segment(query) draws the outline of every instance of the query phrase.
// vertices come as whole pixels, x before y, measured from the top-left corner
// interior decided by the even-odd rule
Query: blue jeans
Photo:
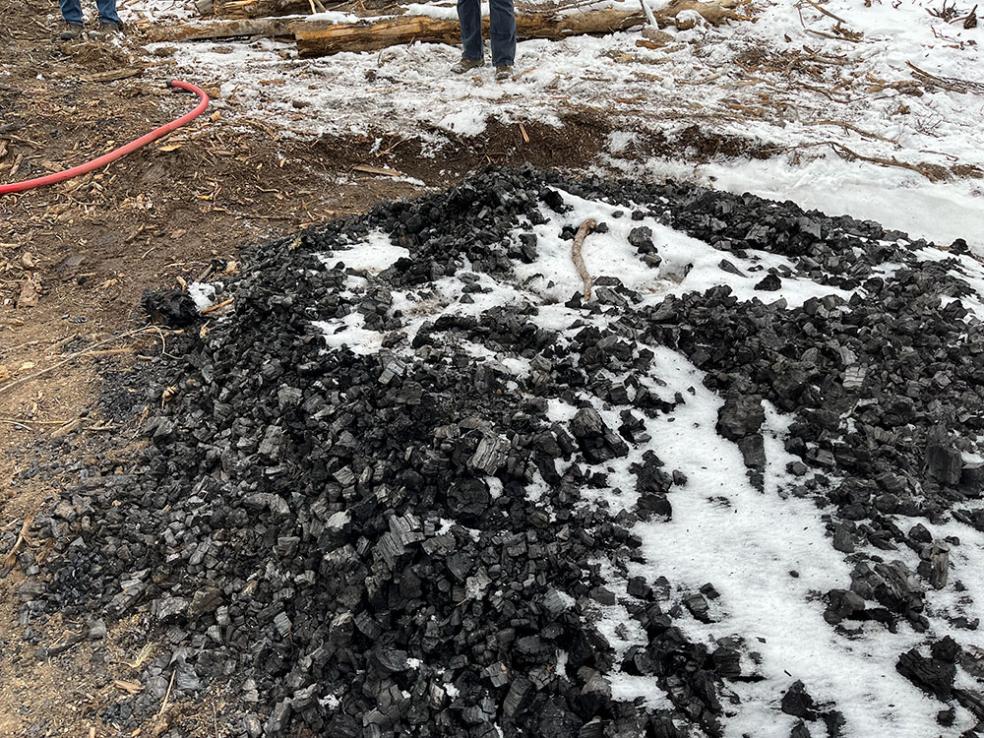
[[[490,0],[490,34],[493,62],[495,66],[510,65],[514,63],[516,48],[516,24],[513,0]],[[472,60],[480,60],[484,57],[483,50],[481,8],[481,0],[457,0],[457,10],[460,23],[464,58]]]
[[[82,25],[84,21],[81,4],[81,0],[60,0],[60,4],[62,15],[65,21],[72,24]],[[97,6],[100,20],[120,24],[121,22],[116,10],[116,0],[97,0]]]

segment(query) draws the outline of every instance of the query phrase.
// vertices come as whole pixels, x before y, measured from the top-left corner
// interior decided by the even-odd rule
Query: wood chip
[[[40,282],[32,276],[28,276],[22,281],[19,294],[17,300],[17,308],[27,308],[37,306],[40,292]]]
[[[51,438],[55,439],[63,437],[77,429],[78,429],[81,424],[81,419],[76,418],[54,430],[51,434]]]
[[[137,682],[116,679],[118,680],[113,680],[114,686],[131,695],[137,694],[143,690],[143,686]]]
[[[397,177],[406,176],[397,170],[385,168],[376,167],[369,165],[356,165],[352,167],[353,171],[380,176]]]
[[[230,298],[205,308],[200,311],[200,315],[205,316],[221,310],[233,304],[234,302],[234,298]]]

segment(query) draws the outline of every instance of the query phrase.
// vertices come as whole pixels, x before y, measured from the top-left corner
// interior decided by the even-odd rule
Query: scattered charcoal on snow
[[[682,469],[664,468],[651,420],[678,422],[696,392],[668,391],[658,375],[656,350],[676,350],[700,370],[705,386],[722,398],[715,430],[738,447],[755,487],[767,495],[766,402],[789,417],[781,493],[807,498],[821,509],[833,549],[850,558],[851,577],[813,603],[837,639],[865,622],[866,637],[903,624],[927,635],[930,657],[915,648],[897,659],[902,678],[980,718],[983,701],[954,676],[979,666],[974,652],[938,631],[933,590],[962,591],[954,570],[959,541],[907,518],[984,528],[979,504],[984,475],[974,440],[984,434],[984,329],[958,299],[973,293],[954,258],[923,262],[914,254],[925,246],[873,224],[677,183],[565,181],[558,175],[492,169],[422,201],[382,204],[364,217],[339,220],[248,251],[235,285],[237,314],[216,324],[158,377],[138,466],[123,476],[107,461],[60,497],[46,524],[53,550],[25,609],[25,621],[55,611],[90,624],[94,642],[106,637],[98,622],[140,611],[166,651],[143,667],[144,693],[106,707],[104,719],[135,729],[157,713],[173,672],[175,699],[200,693],[216,680],[234,679],[236,732],[251,736],[541,736],[545,738],[722,735],[739,698],[727,681],[762,679],[741,669],[762,661],[737,632],[692,641],[686,628],[727,626],[728,599],[703,580],[670,583],[646,557],[635,523],[659,526],[673,520],[674,508],[704,494]],[[560,217],[570,239],[579,210],[562,193],[618,204],[624,215],[607,219],[610,234],[632,222],[627,238],[639,261],[678,281],[698,264],[663,262],[653,241],[653,220],[729,252],[719,263],[732,282],[752,276],[761,299],[739,301],[728,286],[657,298],[620,275],[598,276],[595,302],[569,304],[578,321],[562,331],[542,319],[550,306],[496,294],[521,265],[535,265],[550,249],[532,230]],[[774,685],[771,703],[798,719],[790,735],[851,735],[838,705],[817,705],[802,683]],[[382,233],[403,254],[358,281],[334,258]],[[157,320],[192,325],[199,315],[178,293],[144,301]],[[618,698],[616,672],[648,681],[668,701],[660,708]],[[799,305],[788,295],[801,279],[832,289]],[[788,266],[766,268],[752,250],[780,255]],[[965,612],[947,613],[954,628],[978,626]],[[415,313],[448,298],[461,311]],[[609,630],[597,621],[615,611],[630,619]],[[162,410],[161,388],[178,387]],[[630,567],[642,563],[655,569],[644,577]],[[876,267],[900,264],[890,278]]]

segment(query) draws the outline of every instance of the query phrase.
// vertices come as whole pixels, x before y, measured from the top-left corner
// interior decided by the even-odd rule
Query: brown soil
[[[587,112],[561,116],[562,126],[556,127],[540,122],[503,123],[497,120],[489,120],[484,135],[472,137],[457,137],[443,130],[442,135],[451,135],[451,139],[436,152],[430,149],[417,138],[400,138],[371,131],[362,136],[335,137],[327,136],[318,140],[314,149],[321,157],[355,161],[377,141],[379,153],[366,163],[390,168],[428,183],[454,181],[470,171],[496,164],[515,165],[528,164],[541,168],[571,168],[585,165],[593,161],[603,149],[610,128],[605,120]]]

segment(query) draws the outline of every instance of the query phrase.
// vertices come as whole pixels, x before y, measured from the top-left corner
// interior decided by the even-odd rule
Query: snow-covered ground
[[[598,38],[574,37],[557,42],[534,40],[519,43],[516,80],[496,85],[489,72],[456,78],[447,71],[460,52],[452,46],[417,44],[311,60],[298,59],[292,44],[272,41],[166,44],[189,77],[222,90],[215,104],[233,118],[252,115],[297,136],[371,134],[416,137],[430,143],[429,154],[439,159],[442,144],[457,137],[481,136],[489,120],[560,125],[567,114],[586,112],[612,127],[608,164],[652,176],[670,175],[873,219],[943,243],[959,236],[984,251],[984,153],[979,144],[984,95],[980,70],[984,68],[984,25],[968,29],[929,14],[940,5],[934,0],[829,0],[822,9],[845,22],[840,23],[810,3],[760,0],[750,6],[753,20],[714,28],[702,24],[688,31],[667,30],[669,41],[660,50],[638,47],[639,31]],[[654,133],[670,136],[694,124],[706,135],[740,138],[772,147],[769,161],[717,158],[709,163],[685,148],[651,160],[642,144]],[[181,5],[135,0],[125,6],[130,17],[151,21]],[[433,15],[453,15],[453,5],[445,0],[416,8]],[[923,72],[951,81],[934,83]]]
[[[671,602],[711,581],[721,596],[712,602],[713,623],[683,615],[682,628],[693,641],[711,644],[732,636],[745,639],[743,659],[763,680],[731,684],[740,700],[726,708],[725,735],[787,738],[797,719],[780,711],[777,698],[794,678],[803,681],[817,702],[836,705],[847,720],[843,735],[855,738],[958,736],[976,724],[972,715],[958,704],[954,724],[946,729],[936,722],[941,706],[895,671],[898,654],[948,632],[966,647],[975,644],[975,632],[953,630],[946,616],[984,617],[984,534],[954,521],[930,526],[934,536],[957,535],[961,542],[948,585],[926,593],[930,632],[918,633],[904,623],[894,633],[875,623],[866,623],[852,636],[825,623],[821,593],[844,586],[851,576],[851,561],[831,546],[822,511],[810,500],[788,493],[798,483],[786,469],[792,458],[782,444],[792,418],[767,404],[765,434],[767,464],[763,493],[748,482],[738,445],[719,436],[714,427],[723,400],[703,384],[703,373],[681,354],[662,346],[647,346],[656,356],[640,382],[671,402],[676,392],[688,399],[673,412],[645,420],[650,442],[633,448],[627,456],[606,463],[607,487],[581,491],[586,504],[603,504],[612,515],[636,503],[632,468],[648,449],[655,449],[668,469],[680,470],[689,478],[685,488],[672,494],[673,517],[637,523],[645,561],[629,572],[652,581],[662,574],[672,582]],[[538,257],[531,264],[516,264],[513,277],[500,281],[486,274],[443,277],[436,290],[393,292],[393,309],[408,315],[407,336],[441,315],[477,315],[497,305],[528,304],[537,307],[530,319],[567,340],[591,322],[604,329],[609,318],[564,306],[564,301],[583,286],[561,233],[591,217],[609,226],[608,232],[592,234],[585,243],[584,258],[593,277],[616,276],[629,288],[643,295],[643,304],[659,304],[665,297],[727,284],[739,300],[782,300],[791,308],[811,297],[847,293],[806,279],[784,278],[777,292],[754,292],[753,279],[720,267],[724,259],[746,275],[785,263],[783,256],[750,250],[739,258],[648,219],[633,221],[615,216],[616,206],[562,194],[570,209],[561,216],[543,206],[546,222],[536,227]],[[392,265],[404,252],[376,230],[364,241],[322,257],[324,264],[344,263],[372,275]],[[378,352],[384,334],[366,330],[357,314],[320,323],[330,348],[346,346],[361,354]],[[599,627],[619,653],[647,638],[621,605],[598,607]],[[651,679],[614,672],[609,677],[615,696],[628,700],[640,697],[655,707],[668,705],[666,696]],[[656,268],[647,267],[627,241],[630,229],[640,226],[652,228],[663,262]],[[477,345],[470,352],[515,375],[516,392],[529,367]],[[979,293],[964,302],[984,298],[984,271],[973,258],[960,257],[963,278]],[[619,426],[619,412],[585,390],[577,400],[591,403],[610,427]],[[552,398],[548,414],[553,421],[570,421],[578,408]],[[463,287],[476,281],[489,292],[474,294],[475,303],[458,303]],[[940,259],[952,256],[932,248],[919,252],[919,259]],[[608,567],[613,590],[624,590],[624,582]],[[879,271],[890,280],[898,265],[886,264]],[[352,276],[349,287],[358,293],[365,280]],[[977,686],[970,675],[960,672],[961,683]],[[898,526],[911,526],[911,520],[897,515]],[[534,495],[541,478],[527,492]]]

